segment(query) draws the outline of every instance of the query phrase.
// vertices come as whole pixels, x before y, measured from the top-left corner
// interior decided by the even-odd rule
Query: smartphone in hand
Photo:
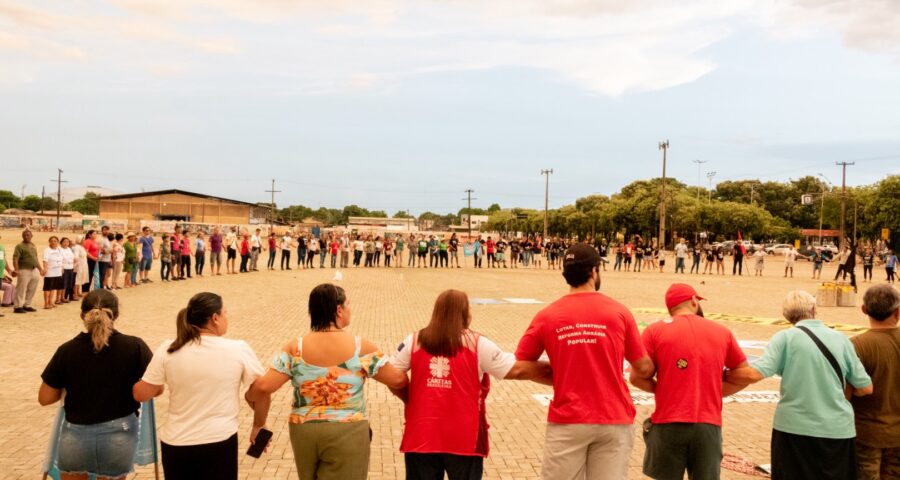
[[[273,432],[266,429],[260,429],[253,444],[251,444],[246,453],[250,456],[256,458],[260,458],[271,439]]]

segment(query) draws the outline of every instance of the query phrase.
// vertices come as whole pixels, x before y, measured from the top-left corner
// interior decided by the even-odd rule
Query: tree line
[[[691,239],[706,231],[711,240],[734,238],[739,229],[745,239],[789,241],[799,237],[800,228],[817,229],[821,223],[823,229],[838,229],[840,224],[841,191],[813,176],[806,176],[785,182],[749,180],[719,182],[712,191],[702,187],[688,186],[674,179],[666,179],[667,231]],[[613,239],[618,235],[630,236],[637,234],[649,239],[658,234],[662,178],[634,181],[612,195],[590,195],[579,198],[572,204],[548,211],[548,234],[555,236],[572,236]],[[848,188],[846,195],[846,229],[851,233],[855,224],[859,237],[877,238],[883,228],[900,232],[900,175],[891,175],[874,184]],[[430,221],[435,231],[463,223],[467,215],[489,215],[487,230],[502,232],[543,233],[544,210],[502,207],[495,203],[487,208],[463,208],[454,213],[423,212],[416,217],[403,210],[394,213],[391,218],[408,218],[416,222]],[[350,217],[356,216],[388,218],[384,210],[369,210],[354,204],[339,209],[322,207],[315,209],[298,204],[275,210],[278,220],[294,224],[310,217],[328,225],[346,225]],[[0,190],[0,211],[9,208],[55,211],[57,204],[55,198],[32,195],[21,198],[6,190]],[[68,202],[62,209],[97,215],[99,209],[99,195],[89,191],[84,197]],[[812,195],[813,202],[805,205],[802,200],[803,195]]]

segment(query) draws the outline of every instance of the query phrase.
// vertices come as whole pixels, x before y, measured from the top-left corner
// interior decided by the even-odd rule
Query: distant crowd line
[[[225,274],[258,272],[261,254],[268,252],[266,268],[270,270],[300,268],[353,268],[463,268],[459,257],[470,258],[472,268],[503,268],[562,269],[564,252],[574,244],[590,244],[599,254],[603,271],[612,263],[612,270],[630,272],[665,271],[668,255],[674,255],[674,272],[684,274],[688,260],[691,274],[725,275],[725,257],[732,256],[732,275],[743,275],[745,261],[752,264],[755,276],[762,276],[768,255],[764,249],[752,247],[748,251],[739,241],[730,246],[680,240],[671,253],[636,235],[631,241],[611,243],[601,240],[530,236],[479,235],[463,240],[456,235],[411,234],[381,235],[332,232],[320,235],[271,232],[267,237],[258,228],[254,232],[215,228],[209,235],[178,228],[173,234],[164,233],[158,241],[149,227],[144,227],[141,232],[113,233],[108,225],[98,231],[90,230],[73,238],[52,236],[41,256],[32,242],[32,232],[26,229],[10,263],[0,245],[0,268],[3,306],[14,306],[14,313],[35,312],[31,302],[43,277],[44,310],[77,300],[93,289],[131,288],[151,282],[150,274],[154,260],[160,260],[159,277],[162,282],[185,280],[205,273],[221,275],[225,263]],[[836,256],[822,247],[809,247],[802,253],[791,247],[784,252],[784,277],[793,277],[796,259],[808,259],[813,265],[812,279],[820,279],[824,263],[833,261],[838,267],[834,279],[848,280],[856,290],[855,266],[859,263],[863,265],[863,281],[872,282],[874,265],[883,264],[886,282],[894,283],[898,261],[897,255],[882,243],[863,247],[848,240]]]

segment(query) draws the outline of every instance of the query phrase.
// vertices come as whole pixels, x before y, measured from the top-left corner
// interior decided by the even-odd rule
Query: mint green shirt
[[[774,335],[766,348],[762,357],[751,365],[765,377],[778,375],[782,377],[780,388],[781,399],[777,405],[774,417],[773,428],[781,432],[822,438],[839,439],[855,438],[856,434],[853,408],[845,397],[841,383],[829,362],[807,334],[796,328],[789,328]],[[802,320],[795,325],[806,327],[814,333],[835,357],[848,383],[856,388],[864,388],[872,384],[848,337],[829,328],[819,320]]]

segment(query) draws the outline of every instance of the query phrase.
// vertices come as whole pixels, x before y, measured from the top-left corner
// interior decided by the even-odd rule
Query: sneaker
[[[24,307],[21,309],[26,312],[37,312],[37,310],[32,307],[28,306]]]
[[[26,313],[26,310],[24,308],[20,307],[14,309],[14,313],[18,314],[22,314]]]

